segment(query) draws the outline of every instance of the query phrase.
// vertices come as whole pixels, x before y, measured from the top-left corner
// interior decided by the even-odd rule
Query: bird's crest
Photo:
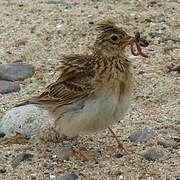
[[[106,21],[103,21],[99,22],[96,26],[96,30],[98,31],[105,32],[109,32],[110,31],[115,33],[119,33],[119,31],[123,30],[115,25],[116,23],[114,20],[110,19]]]

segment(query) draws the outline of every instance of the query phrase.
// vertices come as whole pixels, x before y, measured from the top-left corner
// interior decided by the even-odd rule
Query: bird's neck
[[[96,54],[94,54],[95,64],[95,71],[99,73],[99,74],[108,73],[113,73],[117,71],[118,72],[122,73],[128,71],[131,64],[129,60],[123,55],[119,56],[107,56]]]

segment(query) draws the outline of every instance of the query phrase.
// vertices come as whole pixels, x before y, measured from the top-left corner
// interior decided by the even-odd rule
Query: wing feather
[[[53,104],[60,106],[67,104],[69,104],[77,101],[85,97],[90,94],[93,90],[93,88],[91,82],[94,76],[94,63],[93,58],[92,56],[72,55],[73,56],[68,56],[64,57],[61,61],[61,65],[58,69],[61,73],[58,79],[53,83],[49,85],[46,89],[40,96],[30,99],[28,104],[48,105]]]

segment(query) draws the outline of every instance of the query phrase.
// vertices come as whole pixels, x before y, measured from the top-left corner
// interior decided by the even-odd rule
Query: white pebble
[[[54,175],[50,175],[50,178],[53,179],[57,176]]]
[[[58,156],[56,155],[52,155],[53,158],[56,158]]]
[[[56,27],[56,29],[60,29],[62,26],[62,24],[58,24]]]

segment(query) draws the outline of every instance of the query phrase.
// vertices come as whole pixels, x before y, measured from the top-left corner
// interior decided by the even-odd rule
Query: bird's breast
[[[57,128],[61,130],[65,134],[72,137],[82,133],[92,132],[105,129],[114,123],[118,121],[124,117],[125,113],[126,113],[130,103],[130,91],[125,92],[119,96],[117,96],[114,92],[114,90],[105,88],[77,102],[67,106],[67,113],[64,114],[61,119],[60,118],[56,124],[57,124]]]

